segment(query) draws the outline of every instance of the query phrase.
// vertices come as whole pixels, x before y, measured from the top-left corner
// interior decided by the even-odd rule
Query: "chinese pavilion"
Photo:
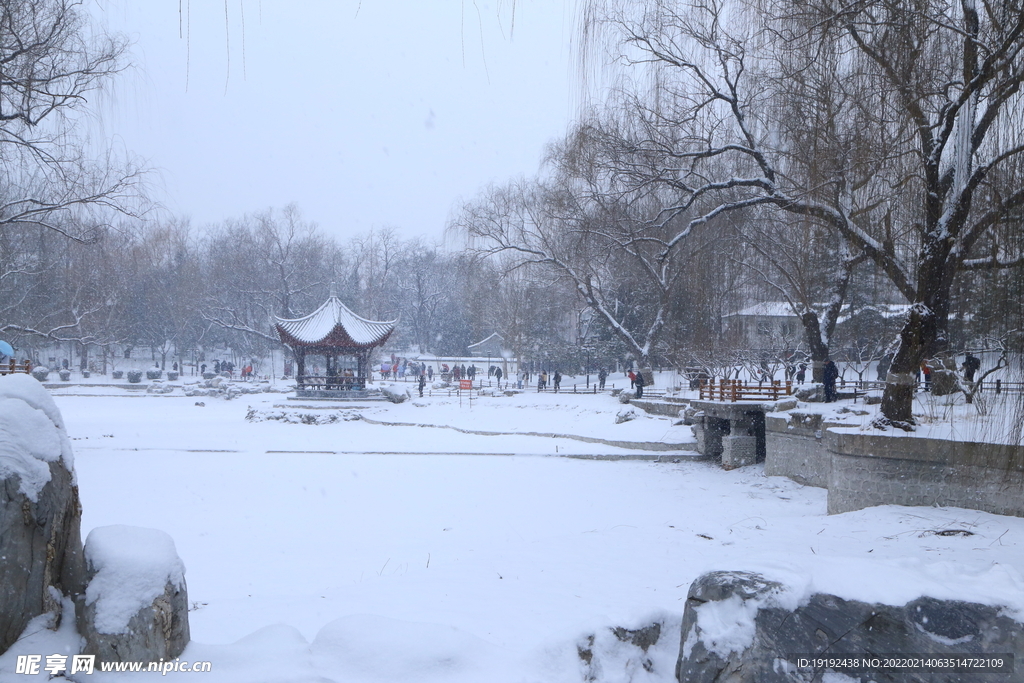
[[[297,388],[299,393],[365,391],[370,372],[369,357],[373,349],[382,346],[394,331],[397,320],[388,322],[367,320],[355,314],[338,299],[334,283],[332,283],[328,300],[308,316],[296,319],[275,318],[275,326],[282,343],[293,351],[297,364]],[[309,373],[307,356],[321,356],[324,360],[324,372]]]

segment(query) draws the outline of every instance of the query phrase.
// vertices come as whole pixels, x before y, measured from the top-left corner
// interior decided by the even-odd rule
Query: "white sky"
[[[514,29],[512,1],[452,0],[185,0],[174,0],[97,0],[90,8],[108,28],[126,33],[133,41],[133,68],[97,99],[101,136],[117,141],[159,171],[152,193],[173,214],[191,217],[196,226],[294,202],[328,233],[343,239],[375,226],[394,225],[406,236],[440,237],[454,202],[472,197],[486,184],[537,171],[545,144],[565,133],[577,87],[572,49],[574,18],[571,0],[515,0]]]

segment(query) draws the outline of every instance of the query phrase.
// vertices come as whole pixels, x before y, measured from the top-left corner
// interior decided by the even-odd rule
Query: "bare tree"
[[[77,0],[0,0],[0,159],[0,173],[4,188],[0,201],[0,226],[33,224],[77,240],[94,240],[99,226],[109,225],[113,214],[139,212],[139,186],[143,173],[133,164],[116,158],[112,151],[98,159],[90,159],[80,138],[76,134],[76,119],[87,103],[89,96],[123,68],[127,45],[125,38],[97,33]]]
[[[503,255],[507,268],[542,267],[568,282],[582,301],[623,344],[640,365],[645,367],[669,320],[673,295],[682,272],[679,248],[669,248],[664,235],[673,229],[651,220],[663,205],[655,187],[633,188],[623,183],[621,168],[612,157],[619,151],[606,143],[610,134],[591,125],[582,125],[561,145],[553,147],[549,158],[554,170],[546,181],[518,181],[501,188],[491,188],[479,202],[466,205],[452,226],[470,237],[471,246],[483,255]]]
[[[911,3],[883,0],[859,2],[771,2],[742,6],[707,0],[693,3],[655,2],[636,17],[626,12],[612,13],[612,22],[621,32],[626,64],[653,66],[659,100],[650,118],[661,135],[641,142],[664,159],[658,180],[674,188],[680,198],[662,214],[666,221],[697,211],[667,244],[685,239],[693,229],[727,214],[764,206],[825,225],[840,237],[841,262],[870,258],[913,305],[901,335],[882,406],[884,423],[910,427],[915,370],[922,359],[945,353],[951,284],[963,269],[1008,267],[1021,263],[1021,254],[998,243],[996,228],[1024,202],[1014,169],[1023,150],[1018,91],[1024,74],[1017,63],[1024,43],[1024,11],[1018,2],[986,5],[979,11],[972,0]],[[854,96],[828,99],[830,116],[860,134],[823,137],[844,144],[823,148],[786,135],[784,92],[773,84],[822,51],[828,45]],[[813,173],[825,154],[837,162]],[[792,117],[799,124],[815,123],[815,116]]]

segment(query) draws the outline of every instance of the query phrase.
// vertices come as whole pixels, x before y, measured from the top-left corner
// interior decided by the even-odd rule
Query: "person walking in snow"
[[[635,388],[636,379],[637,375],[634,371],[631,370],[627,373],[630,380],[630,388],[633,389]]]
[[[553,377],[554,385],[554,389],[555,393],[558,393],[562,377],[560,371],[556,370]]]
[[[803,384],[805,380],[806,375],[807,363],[800,363],[797,370],[796,375],[796,380],[798,384]]]
[[[824,392],[824,402],[833,402],[837,400],[836,381],[839,376],[839,371],[833,360],[829,359],[825,363],[823,376]]]
[[[968,352],[966,355],[963,365],[964,376],[966,381],[973,382],[975,374],[980,368],[980,359]]]
[[[501,381],[503,373],[500,367],[496,367],[494,374],[498,387],[500,388]]]
[[[418,384],[419,396],[422,399],[426,381],[426,375],[422,373],[419,376]]]
[[[641,371],[637,373],[636,372],[634,382],[637,400],[643,398],[643,390],[646,383],[644,376],[643,371]]]
[[[599,371],[598,375],[599,383],[599,389],[604,390],[607,377],[608,374],[606,369],[603,366]]]

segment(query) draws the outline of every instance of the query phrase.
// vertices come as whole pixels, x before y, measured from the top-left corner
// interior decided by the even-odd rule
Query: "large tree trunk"
[[[926,286],[921,289],[929,293],[928,302],[916,302],[908,312],[907,320],[900,334],[900,342],[890,367],[882,400],[881,409],[884,419],[891,424],[904,427],[914,424],[912,410],[917,384],[917,372],[922,361],[938,357],[946,352],[948,344],[946,328],[948,318],[949,286],[943,283],[933,287]]]
[[[818,316],[813,312],[806,312],[801,319],[810,352],[813,382],[820,383],[824,381],[824,365],[829,356],[829,347],[822,339],[821,331]]]

